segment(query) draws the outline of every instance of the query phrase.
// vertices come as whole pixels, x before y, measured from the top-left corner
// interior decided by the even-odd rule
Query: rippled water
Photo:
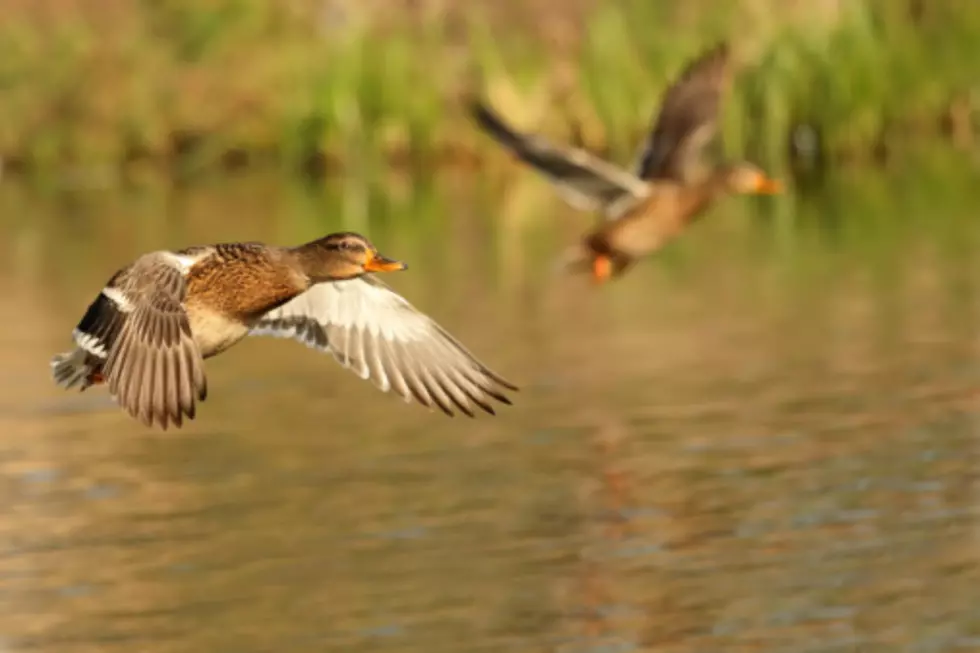
[[[0,373],[0,651],[558,651],[564,653],[681,652],[980,651],[980,534],[978,530],[979,228],[976,172],[947,161],[937,169],[842,174],[821,188],[773,200],[731,200],[663,255],[606,290],[549,274],[554,254],[589,218],[567,210],[537,181],[527,178],[347,181],[310,189],[267,177],[243,177],[178,188],[53,192],[6,180],[0,187],[0,350],[6,363]],[[178,432],[148,431],[114,408],[102,390],[70,395],[51,386],[46,360],[64,347],[82,310],[115,268],[147,249],[245,238],[293,244],[339,228],[365,231],[389,254],[412,265],[391,283],[524,389],[497,418],[449,419],[387,396],[299,344],[275,340],[248,341],[208,364],[211,394],[192,425]]]

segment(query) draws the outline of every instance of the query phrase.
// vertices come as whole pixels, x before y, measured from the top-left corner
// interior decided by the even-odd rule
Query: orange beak
[[[780,181],[776,180],[760,175],[757,181],[754,192],[758,194],[765,194],[769,195],[782,193],[783,186]]]
[[[390,259],[372,251],[368,251],[368,260],[363,265],[365,271],[372,272],[388,272],[399,271],[407,269],[407,264],[396,260]]]
[[[593,260],[592,270],[594,279],[597,284],[603,283],[609,280],[612,275],[612,260],[607,256],[599,254],[595,256]]]

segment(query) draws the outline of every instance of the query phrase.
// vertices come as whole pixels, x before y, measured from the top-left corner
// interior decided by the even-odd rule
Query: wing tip
[[[500,120],[493,109],[490,106],[481,96],[474,94],[469,94],[462,99],[464,105],[471,118],[482,126],[487,123],[492,124],[499,124]]]
[[[126,413],[145,427],[150,429],[158,428],[165,433],[171,426],[175,430],[181,429],[187,421],[193,421],[196,416],[196,404],[188,407],[178,407],[176,411],[165,408],[151,406],[141,403],[137,403],[130,405],[123,405],[119,402],[119,398],[114,396],[114,400],[119,403]]]
[[[453,418],[457,415],[447,406],[445,406],[438,402],[436,402],[436,406],[448,417]]]
[[[707,47],[689,61],[677,79],[678,85],[699,78],[718,73],[716,83],[721,84],[725,78],[724,74],[731,62],[732,49],[727,39],[722,39]]]
[[[703,48],[699,54],[692,58],[691,62],[693,67],[713,62],[718,63],[726,63],[730,60],[732,53],[732,48],[728,38],[722,38]]]
[[[504,387],[506,390],[514,392],[519,392],[521,391],[520,387],[505,379],[498,377],[494,379],[496,383]]]
[[[466,100],[467,110],[472,120],[489,136],[519,153],[525,146],[525,136],[510,125],[503,118],[490,104],[480,97],[473,95]]]

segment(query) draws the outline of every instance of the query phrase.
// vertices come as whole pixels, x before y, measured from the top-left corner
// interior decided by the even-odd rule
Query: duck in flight
[[[516,131],[479,98],[470,98],[469,113],[482,130],[549,180],[568,203],[577,209],[598,212],[602,219],[562,258],[567,269],[588,269],[599,284],[626,272],[637,260],[660,249],[709,208],[721,196],[727,194],[773,194],[781,191],[781,184],[747,161],[713,164],[706,153],[717,143],[720,104],[731,83],[731,61],[729,45],[721,43],[704,52],[686,66],[664,93],[662,104],[632,172],[619,167],[577,148],[561,148],[539,136]]]
[[[184,418],[194,419],[197,405],[208,393],[203,360],[221,353],[250,334],[293,338],[319,351],[330,352],[339,363],[385,391],[392,389],[405,399],[454,415],[457,410],[472,417],[475,407],[494,415],[491,399],[510,405],[506,392],[518,388],[487,367],[446,331],[373,275],[406,269],[406,264],[382,256],[366,238],[356,233],[335,233],[296,247],[280,247],[257,243],[229,243],[147,253],[114,274],[93,301],[73,331],[74,349],[51,359],[54,382],[67,389],[104,383],[123,409],[146,425],[181,427]]]

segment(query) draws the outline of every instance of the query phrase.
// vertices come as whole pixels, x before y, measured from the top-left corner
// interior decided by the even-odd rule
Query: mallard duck
[[[716,141],[721,96],[730,85],[730,60],[728,44],[722,43],[706,51],[688,65],[665,93],[660,110],[632,173],[577,148],[558,148],[540,136],[518,133],[479,98],[470,98],[469,112],[484,131],[546,177],[569,204],[578,209],[600,212],[604,219],[564,256],[564,266],[574,269],[589,267],[597,283],[622,274],[639,258],[657,250],[707,209],[720,196],[727,193],[773,194],[781,191],[781,184],[750,163],[744,161],[713,166],[705,161],[705,150]]]
[[[384,390],[393,389],[407,401],[413,400],[452,416],[457,409],[472,418],[474,406],[494,415],[489,399],[511,404],[504,391],[518,388],[484,365],[448,332],[371,274],[404,270],[406,264],[382,256],[366,238],[356,233],[334,233],[300,246],[288,248],[255,243],[219,244],[147,253],[114,274],[89,307],[73,331],[74,350],[55,356],[51,362],[54,380],[62,387],[84,389],[101,382],[131,416],[150,426],[155,423],[164,429],[195,417],[196,403],[205,399],[208,392],[203,360],[221,353],[250,334],[293,338],[323,352],[330,352],[338,362]]]

